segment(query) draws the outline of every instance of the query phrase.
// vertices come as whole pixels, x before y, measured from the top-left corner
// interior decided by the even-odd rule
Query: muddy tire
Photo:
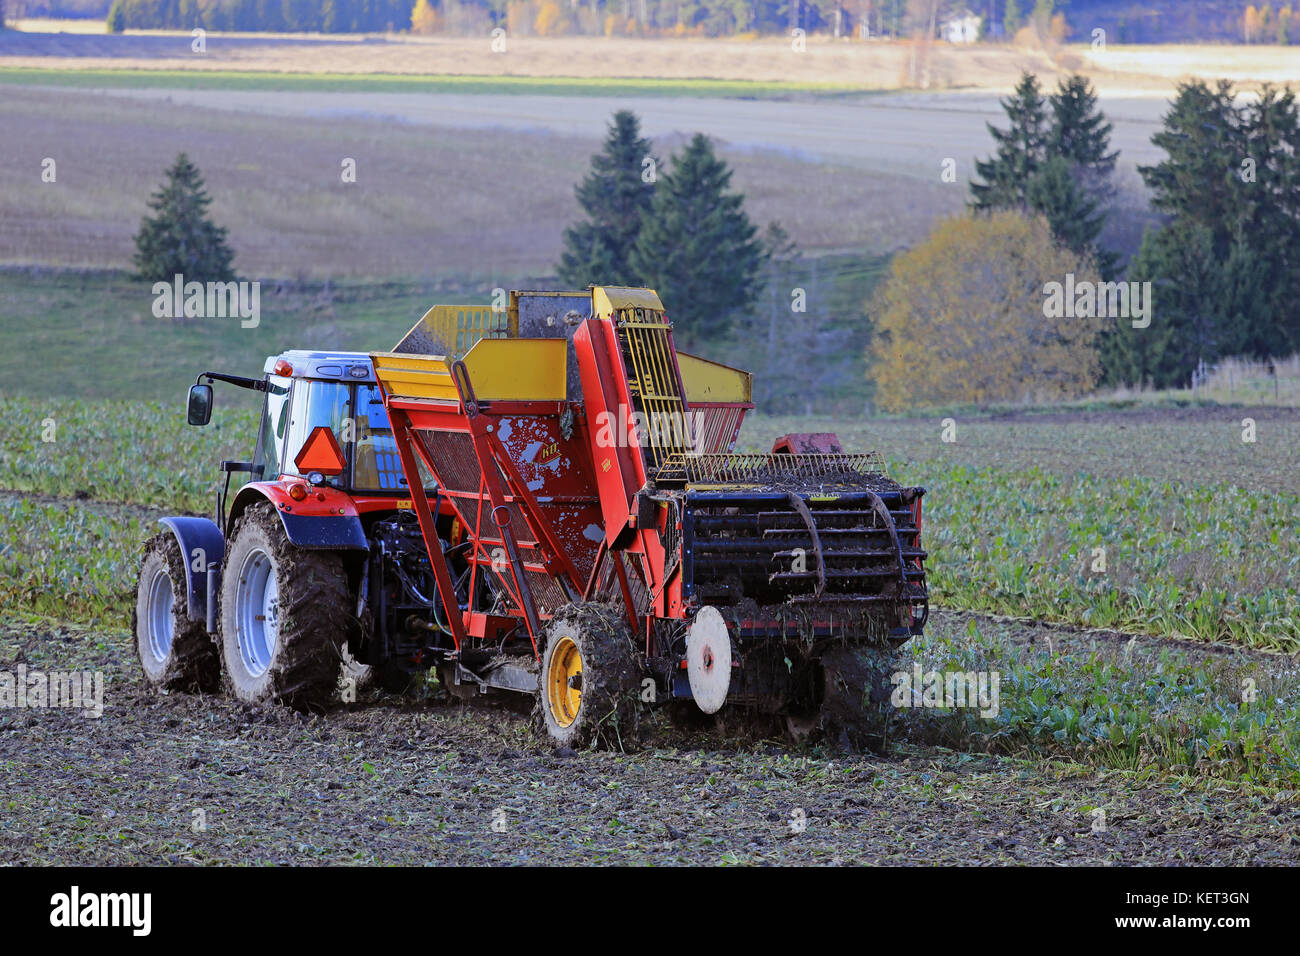
[[[213,692],[220,687],[220,660],[217,646],[206,630],[206,622],[189,620],[187,609],[185,559],[176,537],[168,530],[151,537],[143,549],[132,621],[136,653],[148,682],[158,689]]]
[[[821,657],[824,679],[824,694],[817,728],[827,743],[845,750],[882,753],[887,749],[895,716],[890,697],[892,687],[890,676],[897,668],[897,651],[887,648],[835,646],[823,652]]]
[[[235,523],[223,571],[221,613],[221,645],[227,691],[242,702],[256,705],[281,702],[299,709],[321,709],[335,696],[345,640],[356,625],[351,609],[342,556],[338,552],[299,550],[288,541],[280,521],[269,505],[258,504],[245,511]]]
[[[640,739],[642,714],[639,696],[644,672],[634,639],[623,615],[610,604],[567,605],[559,610],[547,628],[534,713],[539,731],[555,746],[574,748],[601,746],[622,750],[635,749]]]

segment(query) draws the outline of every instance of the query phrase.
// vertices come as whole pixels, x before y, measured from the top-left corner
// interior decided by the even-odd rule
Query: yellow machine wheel
[[[559,727],[569,727],[577,719],[582,701],[581,678],[583,667],[581,652],[572,637],[564,636],[559,639],[555,651],[548,656],[549,662],[546,678],[547,702],[553,720]]]
[[[597,603],[561,607],[548,626],[542,656],[535,711],[539,728],[555,746],[575,748],[598,744],[619,748],[634,746],[639,732],[638,696],[646,670],[628,624],[618,609]]]

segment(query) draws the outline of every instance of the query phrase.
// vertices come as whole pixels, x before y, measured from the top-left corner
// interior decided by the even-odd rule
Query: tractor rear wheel
[[[245,511],[235,523],[223,573],[221,612],[221,644],[228,690],[239,700],[253,705],[279,701],[301,709],[319,709],[335,695],[345,642],[354,624],[342,557],[338,552],[300,550],[289,542],[278,517],[269,505],[257,504]]]
[[[535,713],[539,727],[556,746],[574,748],[601,745],[619,749],[634,747],[639,740],[640,724],[639,692],[644,673],[632,634],[622,614],[614,606],[597,604],[568,605],[558,610],[546,630],[546,645],[542,654]]]
[[[206,630],[206,622],[190,620],[187,610],[187,581],[184,556],[176,537],[168,530],[151,537],[144,547],[137,586],[137,600],[132,612],[136,651],[148,683],[160,689],[216,691],[220,678],[220,661],[216,645]]]

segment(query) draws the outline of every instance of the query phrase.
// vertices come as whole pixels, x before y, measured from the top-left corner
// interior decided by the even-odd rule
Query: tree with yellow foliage
[[[534,30],[538,36],[546,36],[561,35],[568,32],[570,21],[564,10],[556,0],[545,0],[540,8],[534,23]]]
[[[1244,24],[1243,28],[1245,43],[1257,43],[1260,37],[1261,26],[1260,15],[1254,4],[1247,6],[1244,16]]]
[[[412,10],[411,17],[411,32],[419,34],[431,34],[435,32],[437,27],[437,14],[429,0],[417,0]]]
[[[1082,288],[1101,279],[1092,260],[1057,246],[1045,219],[1009,211],[945,219],[922,244],[896,257],[869,310],[875,321],[875,337],[867,357],[879,406],[890,412],[919,406],[1071,398],[1095,388],[1101,370],[1095,342],[1105,322],[1096,317],[1072,317],[1076,310],[1050,308],[1049,288]]]

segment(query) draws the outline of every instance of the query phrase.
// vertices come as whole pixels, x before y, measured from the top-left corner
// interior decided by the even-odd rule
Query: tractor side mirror
[[[190,387],[188,396],[187,411],[187,422],[193,426],[203,426],[208,424],[210,420],[213,406],[213,389],[211,385],[203,384],[197,384]]]

